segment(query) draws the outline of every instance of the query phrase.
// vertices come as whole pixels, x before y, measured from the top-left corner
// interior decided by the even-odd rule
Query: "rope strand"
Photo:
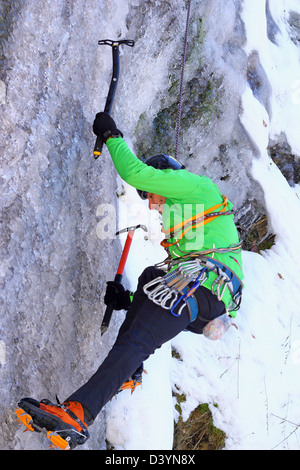
[[[182,105],[183,85],[184,73],[186,57],[187,44],[188,36],[189,21],[190,13],[191,0],[189,0],[188,5],[188,6],[185,35],[184,42],[184,47],[182,63],[181,72],[181,80],[180,84],[179,103],[178,110],[177,123],[176,142],[175,153],[175,157],[177,160],[178,154],[179,140],[180,126],[182,110]]]

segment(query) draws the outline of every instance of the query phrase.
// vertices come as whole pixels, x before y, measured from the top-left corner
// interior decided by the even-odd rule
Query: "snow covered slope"
[[[135,47],[121,49],[121,76],[112,114],[128,142],[139,155],[163,149],[172,141],[174,134],[169,116],[176,109],[187,4],[182,0],[114,0],[94,1],[42,0],[11,3],[1,0],[0,5],[5,27],[1,36],[0,107],[1,182],[0,353],[1,420],[0,445],[1,449],[39,449],[44,446],[39,436],[21,433],[15,419],[14,406],[20,397],[26,395],[54,400],[56,393],[62,401],[95,371],[110,349],[124,314],[114,314],[109,331],[101,338],[100,327],[104,311],[103,298],[106,281],[114,278],[121,250],[119,239],[100,236],[99,227],[105,208],[113,208],[108,234],[134,223],[145,223],[149,234],[136,233],[126,268],[125,285],[133,289],[143,268],[166,258],[160,243],[160,222],[139,200],[136,192],[117,177],[107,151],[96,161],[91,157],[94,141],[91,126],[95,113],[103,109],[111,74],[111,48],[97,46],[98,39],[113,38],[135,39]],[[286,145],[297,162],[300,155],[299,119],[300,115],[300,7],[298,0],[192,0],[179,157],[191,171],[210,176],[233,203],[241,223],[266,214],[270,231],[276,236],[273,248],[259,253],[243,251],[245,286],[242,306],[232,327],[221,341],[215,342],[184,332],[153,355],[145,364],[143,387],[132,394],[124,392],[107,404],[92,427],[85,449],[105,449],[105,438],[117,449],[172,449],[174,420],[178,418],[172,395],[174,390],[187,396],[181,408],[185,419],[199,403],[209,403],[215,425],[227,433],[226,449],[299,449],[299,413],[300,315],[299,308],[300,276],[299,241],[300,187],[286,179],[269,155],[269,146]],[[160,141],[153,130],[153,122],[166,130]],[[180,354],[180,361],[171,355],[172,347]]]

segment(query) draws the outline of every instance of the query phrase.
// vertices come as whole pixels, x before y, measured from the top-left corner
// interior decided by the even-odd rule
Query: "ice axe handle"
[[[98,43],[100,45],[108,45],[112,47],[112,57],[113,67],[111,81],[109,90],[105,105],[104,112],[110,114],[117,86],[119,75],[119,46],[122,44],[132,47],[134,46],[134,40],[125,40],[115,41],[107,39],[99,40]],[[97,137],[93,152],[95,160],[102,154],[103,142],[101,138]]]
[[[130,230],[128,233],[125,244],[119,264],[117,272],[114,281],[117,282],[121,283],[123,273],[128,255],[132,241],[133,236],[134,234],[134,230]],[[111,303],[107,305],[101,326],[101,336],[105,333],[108,328],[114,308],[114,302],[111,302]]]
[[[103,143],[100,137],[97,137],[93,152],[94,156],[95,159],[99,157],[102,153]]]

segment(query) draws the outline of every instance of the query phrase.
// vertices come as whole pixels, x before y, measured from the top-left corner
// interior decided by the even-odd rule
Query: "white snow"
[[[11,55],[7,79],[0,80],[0,107],[3,112],[2,161],[0,174],[3,180],[1,201],[4,208],[5,234],[10,239],[0,263],[0,277],[6,286],[3,294],[0,329],[1,403],[2,423],[0,444],[3,448],[40,449],[40,437],[14,431],[15,409],[7,411],[25,393],[38,398],[67,397],[104,358],[116,333],[114,327],[100,339],[99,314],[105,306],[99,304],[99,294],[114,271],[118,256],[112,243],[101,240],[97,220],[110,206],[113,234],[117,216],[119,229],[136,224],[145,224],[149,231],[136,230],[126,266],[126,287],[134,289],[144,268],[163,260],[166,255],[159,243],[162,237],[159,217],[140,200],[135,190],[118,179],[119,208],[115,210],[115,172],[107,154],[94,165],[88,159],[94,139],[90,127],[95,112],[103,108],[111,76],[111,50],[97,47],[97,39],[126,37],[137,40],[133,51],[121,50],[121,60],[126,59],[126,73],[121,77],[113,115],[131,147],[138,119],[150,122],[164,106],[170,106],[167,97],[175,72],[174,58],[182,47],[186,9],[183,0],[162,1],[116,0],[73,2],[46,0],[40,2],[26,1],[7,48]],[[192,0],[192,27],[199,36],[199,19],[204,11],[207,18],[205,42],[201,34],[197,41],[204,48],[209,67],[215,67],[217,78],[224,77],[226,108],[212,128],[199,133],[195,122],[182,138],[186,147],[189,143],[193,165],[224,177],[218,146],[240,138],[238,155],[229,153],[227,164],[231,179],[219,181],[230,200],[246,202],[250,184],[249,171],[262,189],[272,233],[276,234],[275,245],[261,254],[243,251],[244,285],[243,303],[232,326],[221,340],[215,342],[185,331],[165,345],[146,361],[143,385],[134,392],[124,391],[106,405],[91,433],[87,448],[104,449],[104,418],[107,426],[106,439],[118,450],[172,450],[174,422],[178,419],[173,392],[185,393],[186,401],[181,404],[183,420],[201,403],[209,403],[215,425],[227,434],[225,450],[300,449],[300,389],[299,378],[300,356],[300,253],[298,244],[300,224],[300,185],[290,186],[266,151],[270,141],[278,142],[284,135],[295,156],[300,157],[300,41],[290,39],[294,33],[289,21],[290,12],[300,13],[300,0]],[[263,71],[263,96],[255,95],[246,84],[247,59],[252,53]],[[187,62],[186,77],[192,78],[201,65],[201,56],[194,47]],[[241,124],[250,138],[248,143],[238,124],[228,139],[238,110]],[[268,35],[267,6],[274,21],[273,36]],[[121,313],[113,318],[113,326],[122,321]],[[178,351],[181,360],[172,357],[172,347]],[[241,4],[243,26],[237,16]],[[219,17],[225,25],[220,29]]]
[[[231,327],[222,340],[212,342],[201,336],[183,332],[162,348],[146,361],[143,385],[130,396],[130,392],[122,392],[106,406],[107,420],[107,439],[118,449],[133,450],[172,449],[174,420],[178,418],[172,396],[172,389],[186,395],[186,402],[182,404],[183,419],[187,419],[191,411],[200,403],[208,403],[213,414],[214,424],[225,432],[227,437],[225,450],[299,449],[300,401],[299,369],[300,365],[300,312],[299,308],[300,274],[299,232],[300,226],[300,186],[291,187],[267,154],[266,149],[269,139],[284,132],[294,153],[300,155],[299,111],[300,97],[300,65],[299,48],[289,39],[287,18],[291,10],[300,13],[299,0],[270,0],[270,10],[281,32],[276,36],[277,44],[271,42],[266,35],[265,2],[261,0],[244,0],[242,16],[246,26],[247,42],[244,47],[247,54],[254,50],[258,52],[272,89],[271,104],[272,113],[269,117],[265,108],[254,96],[249,88],[244,91],[240,120],[259,150],[259,157],[253,161],[252,174],[263,188],[268,214],[277,240],[273,248],[261,253],[243,252],[244,279],[245,287],[242,305],[235,322],[237,328]],[[126,192],[120,199],[120,227],[144,222],[150,230],[147,241],[143,232],[136,233],[126,268],[126,273],[133,288],[143,268],[165,258],[159,243],[159,222],[147,213],[146,208],[140,204],[134,190],[125,184]],[[171,346],[179,352],[181,360],[171,358]],[[141,209],[132,211],[133,204]]]

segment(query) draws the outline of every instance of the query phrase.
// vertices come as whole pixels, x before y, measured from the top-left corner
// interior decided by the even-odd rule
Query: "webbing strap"
[[[58,405],[61,409],[67,413],[70,417],[80,425],[83,431],[88,429],[87,425],[79,419],[77,415],[69,409],[67,405],[65,404],[61,404],[63,405]]]
[[[170,310],[171,314],[176,317],[181,315],[182,309],[183,311],[184,306],[187,306],[189,313],[190,317],[190,321],[191,323],[197,318],[199,310],[198,305],[198,303],[194,295],[194,293],[198,286],[194,284],[191,288],[187,286],[183,287],[181,290],[182,295],[181,296],[176,302]],[[176,308],[181,302],[182,304],[177,313],[175,311]]]
[[[176,232],[182,231],[181,236],[174,242],[169,242],[168,240],[164,240],[160,243],[164,248],[172,246],[178,243],[184,236],[189,230],[194,229],[207,224],[219,216],[224,215],[231,215],[235,212],[230,210],[227,211],[228,199],[226,196],[222,196],[223,198],[222,203],[216,205],[185,220],[165,231],[166,234],[171,238],[175,236]],[[217,209],[221,209],[217,212],[216,211]]]

